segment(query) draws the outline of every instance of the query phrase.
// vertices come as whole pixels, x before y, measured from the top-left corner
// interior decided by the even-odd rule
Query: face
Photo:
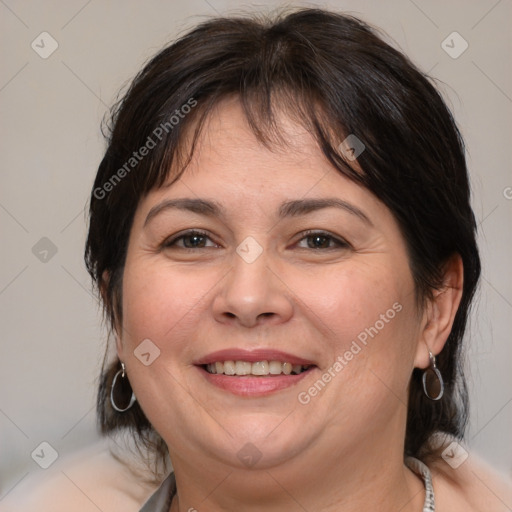
[[[237,101],[221,102],[206,124],[192,162],[178,181],[150,192],[138,205],[130,237],[123,280],[123,324],[117,347],[138,400],[149,419],[167,443],[172,456],[195,458],[243,468],[245,454],[260,458],[259,467],[272,467],[308,453],[324,453],[334,457],[391,435],[404,435],[408,384],[420,336],[419,318],[405,242],[390,211],[372,193],[342,176],[325,159],[309,134],[284,116],[280,120],[288,139],[288,145],[270,150],[263,147],[250,131]]]

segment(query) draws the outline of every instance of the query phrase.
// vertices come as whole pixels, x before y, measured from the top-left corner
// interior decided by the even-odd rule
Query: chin
[[[315,439],[316,435],[304,431],[302,422],[289,422],[283,421],[283,417],[266,416],[262,419],[262,414],[247,414],[225,425],[227,432],[223,430],[220,438],[212,439],[205,448],[212,456],[228,465],[243,469],[243,468],[268,469],[278,466],[295,457],[304,450]]]

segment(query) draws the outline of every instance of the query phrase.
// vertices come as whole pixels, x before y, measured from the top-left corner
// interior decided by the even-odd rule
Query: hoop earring
[[[441,374],[436,365],[436,360],[434,355],[429,351],[430,366],[426,369],[424,371],[422,376],[423,390],[425,394],[430,400],[437,401],[441,399],[444,393],[444,382]]]
[[[125,367],[124,363],[121,363],[121,368],[115,375],[112,382],[110,397],[110,401],[113,408],[115,410],[122,413],[128,410],[132,407],[136,400],[135,396],[127,378],[126,377],[126,382],[123,382],[125,378]],[[127,406],[123,408],[119,407],[115,402],[114,395],[116,386],[120,373],[123,381],[119,381],[121,387],[120,392],[126,391],[126,389],[122,390],[124,383],[125,388],[127,383],[130,388],[131,394],[130,400]]]

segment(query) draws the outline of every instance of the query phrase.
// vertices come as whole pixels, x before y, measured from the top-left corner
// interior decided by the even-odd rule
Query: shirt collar
[[[172,471],[165,479],[160,486],[145,503],[139,512],[169,512],[172,500],[176,492],[176,483],[174,474]]]

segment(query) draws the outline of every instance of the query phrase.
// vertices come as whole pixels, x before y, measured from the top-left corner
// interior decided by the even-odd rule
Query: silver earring
[[[121,389],[117,391],[117,395],[118,394],[123,392],[123,386],[130,385],[128,380],[126,377],[126,382],[124,382],[125,376],[125,367],[124,363],[121,363],[121,369],[116,373],[112,382],[110,397],[111,404],[114,410],[118,412],[124,412],[128,410],[132,407],[136,400],[136,398],[130,386],[131,395],[130,400],[127,406],[123,408],[117,405],[114,398],[115,390],[119,375],[121,374],[122,381],[119,381],[120,385],[119,386]]]
[[[444,393],[444,382],[441,374],[436,365],[436,360],[434,355],[429,350],[430,366],[426,369],[425,369],[422,376],[423,390],[426,396],[430,399],[434,401],[440,400]]]

